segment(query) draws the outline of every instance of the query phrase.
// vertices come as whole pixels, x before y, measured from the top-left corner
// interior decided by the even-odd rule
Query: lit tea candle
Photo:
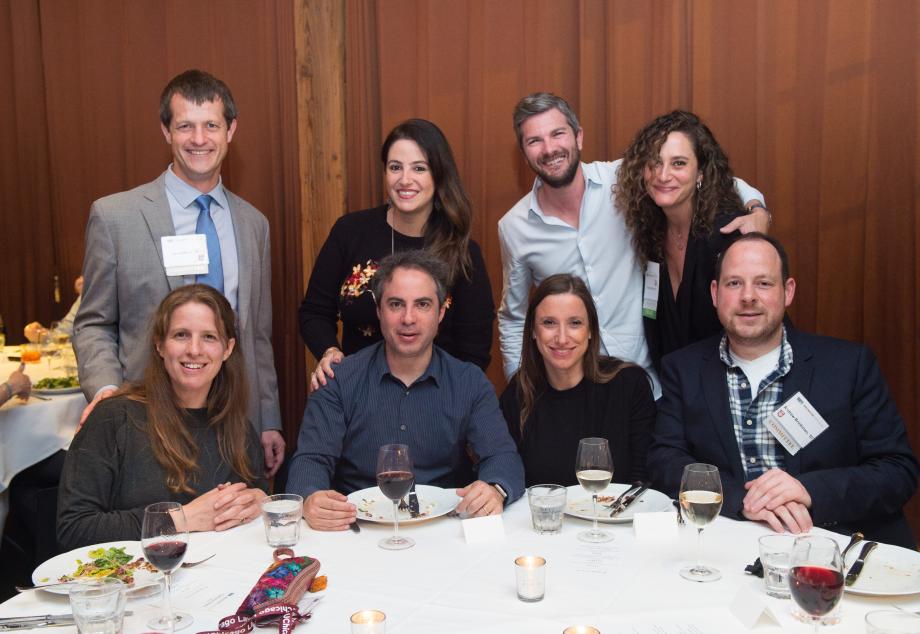
[[[351,628],[352,634],[384,634],[386,617],[385,613],[379,610],[362,610],[352,614],[350,620],[352,625]]]
[[[533,556],[523,556],[515,559],[515,566],[518,598],[525,602],[535,602],[540,601],[544,598],[545,590],[545,567],[546,561],[543,557]]]
[[[600,630],[591,626],[581,625],[571,626],[564,630],[563,634],[600,634]]]

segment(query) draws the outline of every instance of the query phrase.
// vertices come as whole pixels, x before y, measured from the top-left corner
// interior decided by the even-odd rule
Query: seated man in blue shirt
[[[861,530],[865,538],[915,548],[915,539],[901,509],[917,489],[918,465],[908,441],[906,430],[871,351],[866,346],[783,327],[784,310],[791,304],[796,290],[795,280],[789,276],[788,259],[778,240],[762,234],[748,233],[734,241],[718,258],[711,288],[713,302],[726,333],[690,346],[663,358],[661,378],[663,393],[659,405],[654,442],[648,453],[649,472],[657,489],[676,496],[684,466],[698,461],[718,466],[723,486],[723,516],[767,522],[775,531],[805,532],[815,525],[846,534]],[[813,439],[790,452],[768,429],[782,417],[794,420],[814,434]],[[806,401],[828,425],[821,431],[803,412]],[[791,401],[800,413],[777,409]],[[789,432],[779,431],[788,444]],[[768,420],[778,410],[776,421]]]
[[[371,280],[383,341],[344,358],[326,387],[310,396],[300,431],[297,450],[291,460],[287,491],[304,496],[304,517],[312,528],[320,530],[345,530],[356,518],[356,507],[343,495],[376,485],[376,459],[379,446],[398,442],[409,446],[417,482],[444,487],[464,486],[456,491],[462,499],[457,510],[473,517],[501,513],[505,503],[514,502],[523,492],[524,468],[500,411],[492,385],[477,366],[457,360],[432,344],[445,311],[447,280],[445,264],[426,251],[405,251],[386,257]],[[469,449],[478,461],[471,465]],[[468,485],[474,471],[479,478]]]

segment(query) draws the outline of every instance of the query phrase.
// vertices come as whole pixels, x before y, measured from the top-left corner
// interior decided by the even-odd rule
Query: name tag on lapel
[[[781,443],[791,455],[795,455],[801,448],[806,446],[828,428],[828,424],[801,392],[797,392],[767,418],[766,425],[777,441]]]
[[[207,274],[209,261],[205,234],[188,234],[186,235],[162,236],[161,241],[163,263],[167,276],[175,276]]]
[[[660,264],[656,262],[648,262],[646,268],[644,279],[643,308],[643,316],[652,319],[656,319],[660,280]]]

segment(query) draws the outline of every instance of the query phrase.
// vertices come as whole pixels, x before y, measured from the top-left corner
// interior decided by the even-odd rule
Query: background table
[[[7,515],[7,488],[12,478],[26,468],[69,446],[78,424],[80,416],[87,403],[82,393],[51,396],[46,400],[31,398],[26,403],[15,397],[6,402],[0,409],[0,535]],[[25,373],[31,378],[33,385],[42,378],[64,376],[63,370],[57,368],[49,370],[47,361],[43,358],[40,363],[26,364]],[[7,346],[0,357],[0,383],[5,382],[8,376],[19,367],[19,362],[7,361],[7,354],[19,355],[19,346]]]
[[[704,531],[704,562],[722,570],[723,579],[706,585],[682,580],[677,571],[695,558],[695,528],[683,527],[677,540],[649,543],[636,541],[631,525],[614,525],[615,542],[585,546],[575,535],[590,523],[567,517],[562,535],[542,536],[531,531],[527,501],[519,501],[505,511],[505,539],[477,545],[466,545],[459,519],[443,517],[399,529],[416,540],[416,547],[403,551],[384,551],[375,542],[390,533],[393,527],[362,522],[361,534],[351,532],[321,533],[304,528],[295,553],[317,557],[330,583],[311,619],[296,631],[324,633],[349,632],[348,616],[359,609],[376,608],[387,613],[387,634],[439,633],[490,634],[509,632],[558,634],[569,624],[592,624],[605,634],[626,633],[686,634],[748,632],[727,607],[743,588],[757,594],[776,614],[780,622],[759,621],[754,632],[811,632],[810,626],[795,621],[790,612],[792,602],[772,599],[763,594],[762,580],[745,574],[742,568],[757,557],[757,538],[768,531],[762,525],[719,518]],[[187,560],[195,561],[215,551],[217,555],[203,565],[174,573],[173,605],[194,614],[195,620],[187,634],[215,628],[220,617],[232,614],[271,559],[272,549],[265,544],[261,520],[221,533],[193,534]],[[897,605],[920,609],[920,596],[872,598],[844,595],[841,624],[821,629],[828,634],[863,633],[865,612]],[[526,604],[516,599],[513,559],[528,553],[547,558],[546,598],[540,603]],[[0,617],[69,612],[68,598],[41,592],[28,592],[0,605]],[[160,608],[161,596],[128,601],[135,614],[126,621],[125,632],[145,632],[144,622]],[[55,628],[63,634],[76,631],[72,628]]]

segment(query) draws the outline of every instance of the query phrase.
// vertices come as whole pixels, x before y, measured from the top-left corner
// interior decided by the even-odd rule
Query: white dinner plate
[[[31,391],[40,395],[63,395],[81,392],[82,387],[78,386],[73,387],[61,388],[35,388],[33,387]]]
[[[853,585],[844,587],[846,591],[853,594],[887,596],[915,594],[920,592],[920,553],[897,546],[880,543],[865,561],[862,572]],[[851,565],[856,561],[863,544],[859,543],[847,553],[844,570],[848,571]]]
[[[455,509],[461,499],[455,493],[453,489],[444,489],[435,486],[416,484],[416,491],[419,503],[420,516],[416,518],[411,517],[408,510],[399,510],[398,515],[400,525],[421,522],[444,515]],[[378,487],[371,487],[348,494],[348,500],[357,506],[357,516],[359,520],[382,523],[393,523],[393,502],[384,496]]]
[[[85,562],[91,560],[89,552],[98,548],[125,547],[125,552],[134,558],[143,557],[143,549],[140,541],[117,541],[78,548],[66,553],[60,554],[44,562],[35,569],[32,574],[32,583],[38,585],[58,582],[60,576],[73,574],[78,566],[77,558]],[[133,576],[135,581],[127,593],[130,598],[149,594],[144,590],[158,591],[159,581],[162,573],[145,570],[135,570]],[[70,585],[59,585],[43,589],[47,592],[64,595],[69,594]]]
[[[629,488],[629,484],[612,483],[604,491],[600,493],[597,508],[598,512],[597,521],[604,523],[631,523],[635,513],[652,512],[660,512],[672,509],[671,499],[659,491],[649,489],[625,510],[614,517],[610,517],[610,510],[601,505],[610,503]],[[592,511],[592,497],[579,485],[567,486],[567,495],[568,501],[565,508],[565,514],[590,521],[595,518]],[[609,500],[601,501],[601,497],[609,497]]]

